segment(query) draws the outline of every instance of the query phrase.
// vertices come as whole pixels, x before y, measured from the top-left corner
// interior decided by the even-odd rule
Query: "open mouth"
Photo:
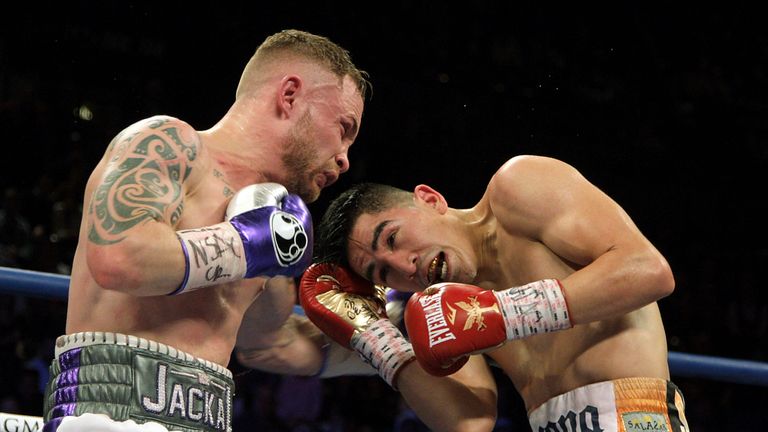
[[[432,261],[429,266],[427,277],[430,285],[433,284],[443,282],[447,274],[447,264],[445,260],[445,254],[441,251]]]

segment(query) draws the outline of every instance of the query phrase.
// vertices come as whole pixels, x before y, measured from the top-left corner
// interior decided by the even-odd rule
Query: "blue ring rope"
[[[670,372],[674,376],[697,378],[703,378],[726,382],[751,385],[768,386],[768,363],[754,361],[693,354],[670,351],[668,355]],[[70,276],[4,267],[0,266],[0,294],[7,294],[55,299],[66,299],[68,294]],[[304,315],[300,306],[296,306],[293,312]]]

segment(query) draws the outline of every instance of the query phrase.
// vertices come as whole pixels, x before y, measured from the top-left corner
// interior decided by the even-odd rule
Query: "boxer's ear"
[[[296,114],[296,102],[299,96],[303,86],[303,80],[297,75],[287,75],[281,79],[276,98],[278,114],[282,118],[288,118]]]
[[[438,192],[429,186],[424,184],[420,184],[414,188],[414,199],[417,203],[421,203],[435,209],[438,213],[443,214],[447,211],[448,207],[447,200]]]

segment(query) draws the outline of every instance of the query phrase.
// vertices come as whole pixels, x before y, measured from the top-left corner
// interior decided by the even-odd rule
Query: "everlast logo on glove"
[[[419,299],[419,303],[423,309],[428,331],[430,348],[441,343],[451,340],[455,340],[456,336],[451,332],[446,323],[446,319],[441,306],[442,290],[438,290],[432,295],[426,296]]]
[[[462,330],[470,330],[476,323],[477,327],[476,331],[482,331],[487,327],[483,317],[483,313],[488,312],[501,313],[497,304],[493,304],[490,306],[482,307],[476,296],[470,296],[466,302],[464,301],[453,303],[455,305],[466,313],[466,319]],[[451,311],[448,317],[451,324],[455,324],[455,322],[458,310],[446,304],[446,307]]]
[[[302,257],[308,245],[308,237],[304,228],[297,218],[291,214],[279,211],[271,215],[270,225],[275,253],[279,264],[284,267],[290,266],[298,262]]]

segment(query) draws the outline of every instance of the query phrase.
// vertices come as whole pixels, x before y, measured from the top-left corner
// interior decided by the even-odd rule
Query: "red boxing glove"
[[[304,273],[301,279],[299,297],[302,306],[308,318],[326,334],[342,346],[350,347],[350,341],[355,331],[364,330],[372,323],[386,316],[385,306],[386,302],[382,291],[368,281],[354,273],[334,264],[313,264]]]
[[[494,293],[475,286],[455,283],[442,283],[429,287],[425,291],[412,295],[406,307],[405,322],[417,359],[422,367],[432,375],[443,376],[454,373],[466,363],[470,354],[498,346],[506,340],[506,335],[503,316]]]
[[[442,283],[431,286],[421,293],[413,294],[406,307],[405,323],[418,361],[427,372],[439,376],[451,374],[461,368],[471,354],[480,353],[499,346],[508,340],[564,329],[571,327],[562,288],[556,279],[538,281],[522,286],[500,291],[485,290],[476,286],[458,283]]]
[[[386,315],[384,290],[345,268],[332,264],[314,264],[307,269],[301,279],[299,296],[301,304],[308,318],[322,331],[342,346],[355,350],[365,362],[371,365],[393,388],[397,372],[414,357],[412,348],[399,331],[389,320]]]

